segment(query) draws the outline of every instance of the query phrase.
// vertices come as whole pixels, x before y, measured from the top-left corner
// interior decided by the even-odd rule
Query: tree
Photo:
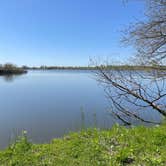
[[[161,116],[166,117],[166,81],[165,83],[166,78],[165,71],[150,70],[148,71],[138,71],[128,70],[114,69],[108,70],[107,66],[99,66],[96,72],[97,76],[97,81],[103,85],[105,92],[111,104],[111,113],[117,118],[125,124],[129,125],[137,121],[148,123],[160,123],[160,122],[152,120],[148,114],[151,114],[152,110],[156,112]]]
[[[166,59],[166,0],[145,0],[146,2],[146,11],[145,15],[146,17],[145,21],[140,21],[136,23],[137,24],[131,26],[127,29],[125,30],[124,37],[122,41],[128,44],[134,45],[136,49],[138,54],[136,56],[137,60],[142,64],[161,63]]]
[[[9,63],[7,63],[3,65],[3,68],[6,70],[13,70],[17,69],[17,66],[13,64]]]
[[[116,116],[119,120],[128,125],[132,124],[135,120],[148,123],[159,123],[152,120],[144,117],[143,115],[153,110],[162,116],[166,117],[166,70],[134,71],[129,70],[123,71],[116,69],[107,70],[108,64],[97,66],[98,69],[96,73],[97,75],[97,80],[103,85],[108,98],[110,100],[112,108],[111,110],[112,114]],[[164,63],[166,56],[166,0],[145,0],[147,5],[146,14],[146,20],[138,22],[134,26],[130,27],[125,31],[125,35],[123,38],[123,42],[125,43],[134,45],[137,51],[137,53],[134,58],[137,64],[146,65],[156,65]]]

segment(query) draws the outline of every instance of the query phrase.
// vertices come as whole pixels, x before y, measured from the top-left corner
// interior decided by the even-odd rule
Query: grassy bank
[[[83,131],[77,133],[73,133],[61,139],[56,139],[52,140],[49,144],[33,144],[28,142],[25,135],[21,136],[15,143],[5,150],[0,152],[0,165],[3,166],[44,166],[62,166],[76,166],[80,165],[85,166],[95,166],[97,165],[104,166],[129,165],[146,165],[153,166],[166,165],[166,125],[149,128],[143,127],[135,127],[128,129],[123,127],[115,126],[110,130],[103,130],[91,129]]]

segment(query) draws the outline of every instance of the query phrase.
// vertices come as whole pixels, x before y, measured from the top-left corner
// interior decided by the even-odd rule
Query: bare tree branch
[[[137,56],[137,64],[139,59],[141,63],[141,64],[145,64],[162,63],[166,58],[166,0],[145,0],[146,2],[146,20],[144,21],[140,21],[130,27],[124,31],[124,36],[122,40],[125,44],[133,45],[136,49],[138,53]]]
[[[107,69],[107,65],[103,66],[98,66],[95,72],[97,77],[97,81],[101,83],[105,90],[105,92],[110,102],[111,102],[112,108],[111,112],[120,120],[127,125],[132,124],[132,119],[147,123],[153,123],[157,124],[160,123],[152,120],[149,120],[139,114],[142,112],[146,112],[149,110],[155,110],[160,116],[166,117],[166,85],[165,78],[166,80],[166,75],[161,77],[158,74],[161,72],[149,71],[132,71],[126,70],[124,71],[116,69],[116,70],[111,69]]]

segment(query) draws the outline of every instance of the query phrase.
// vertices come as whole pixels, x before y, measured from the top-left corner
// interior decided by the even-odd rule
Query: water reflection
[[[25,73],[21,74],[12,74],[4,75],[0,76],[2,78],[4,78],[2,79],[6,82],[12,82],[16,79],[17,79],[23,75],[27,74]]]
[[[16,76],[12,75],[4,75],[6,76],[2,76],[5,81],[8,82],[13,82]]]

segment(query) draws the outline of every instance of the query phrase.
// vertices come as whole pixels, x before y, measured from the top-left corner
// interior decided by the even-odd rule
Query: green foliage
[[[25,133],[12,145],[6,149],[0,152],[0,165],[3,166],[52,166],[56,165],[65,166],[103,166],[110,166],[131,165],[164,166],[166,165],[166,125],[151,127],[132,127],[128,129],[117,125],[110,130],[106,130],[92,129],[84,130],[77,133],[73,133],[61,139],[56,139],[52,140],[49,144],[32,144],[27,141],[27,138]]]

